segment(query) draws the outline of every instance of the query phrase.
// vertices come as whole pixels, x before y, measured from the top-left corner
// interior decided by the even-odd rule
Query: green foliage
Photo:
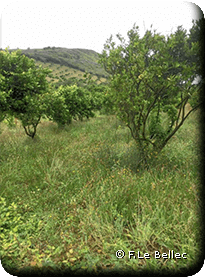
[[[100,61],[106,70],[110,75],[111,98],[118,116],[129,128],[133,137],[137,143],[139,149],[142,154],[142,160],[146,165],[148,154],[152,147],[155,151],[160,152],[184,122],[191,112],[199,106],[200,102],[196,103],[191,111],[186,114],[185,107],[189,100],[193,100],[195,94],[199,94],[198,88],[192,84],[196,76],[195,70],[196,64],[191,62],[188,66],[188,56],[195,54],[197,42],[194,43],[192,48],[189,47],[188,38],[185,31],[180,26],[174,34],[166,37],[151,31],[147,31],[144,36],[140,39],[138,27],[134,26],[127,34],[129,38],[127,42],[121,35],[117,35],[120,44],[116,46],[111,36],[104,46],[104,50],[100,56]]]
[[[71,115],[74,119],[78,119],[83,120],[84,117],[88,118],[94,116],[94,113],[91,111],[95,109],[95,104],[92,97],[91,93],[85,89],[74,85],[75,86],[68,87],[64,87],[66,88],[60,87],[59,89],[65,96],[65,101]]]
[[[102,95],[101,93],[101,100],[102,98],[100,113],[103,114],[110,115],[115,114],[114,103],[112,97],[111,91],[109,86],[105,86],[105,90],[104,91]]]
[[[70,123],[72,118],[69,110],[65,102],[65,98],[63,94],[61,94],[61,92],[57,90],[49,94],[47,94],[46,99],[47,106],[46,111],[46,115],[53,121],[57,123],[60,127]]]
[[[198,76],[201,77],[202,80],[204,80],[204,73],[205,69],[204,62],[204,57],[203,59],[205,52],[205,42],[204,38],[205,34],[205,20],[203,16],[202,18],[197,21],[193,21],[193,25],[191,29],[190,29],[188,41],[189,43],[189,47],[192,48],[196,48],[196,50],[193,54],[193,55],[189,57],[188,62],[189,63],[191,63],[192,60],[195,64],[196,62],[196,67],[195,71]]]
[[[4,198],[0,197],[0,205],[1,209],[0,220],[0,240],[1,244],[0,257],[6,268],[10,268],[14,267],[18,258],[24,259],[27,253],[25,248],[30,248],[31,244],[31,239],[34,233],[38,232],[41,226],[41,222],[36,219],[36,215],[31,215],[29,219],[28,216],[25,217],[27,209],[28,209],[28,205],[25,204],[20,206],[13,201],[9,206]],[[12,255],[14,262],[13,264],[8,263]]]
[[[47,95],[47,100],[48,106],[46,110],[46,115],[51,118],[55,122],[56,122],[61,126],[71,123],[72,118],[76,120],[83,120],[84,117],[88,118],[94,116],[94,111],[96,107],[95,99],[93,99],[92,94],[84,88],[78,87],[75,85],[71,86],[61,86],[53,93]]]
[[[113,108],[113,104],[112,99],[110,93],[110,89],[108,85],[104,84],[98,84],[97,85],[96,80],[93,80],[91,74],[87,73],[85,73],[84,78],[84,88],[85,86],[87,90],[91,92],[94,103],[96,110],[100,110],[101,114],[112,114],[114,113]]]
[[[1,83],[0,94],[0,103],[1,113],[10,114],[8,115],[14,116],[20,119],[25,130],[27,135],[34,137],[36,132],[36,128],[44,111],[43,95],[49,90],[48,82],[46,81],[46,77],[50,71],[41,67],[37,67],[33,59],[30,59],[24,55],[23,56],[19,50],[10,53],[8,50],[0,52],[0,79]]]

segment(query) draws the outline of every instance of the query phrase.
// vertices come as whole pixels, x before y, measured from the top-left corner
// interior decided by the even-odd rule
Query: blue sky
[[[176,1],[121,1],[123,0],[115,1],[111,0],[99,1],[83,0],[85,1],[61,1],[63,0],[55,1],[27,1],[14,1],[6,0],[0,8],[0,17],[2,17],[2,26],[1,43],[0,47],[4,48],[8,47],[11,49],[18,48],[22,49],[31,48],[41,48],[49,46],[72,48],[84,48],[102,52],[104,44],[111,34],[115,35],[119,33],[126,37],[127,31],[131,29],[135,22],[140,28],[140,32],[142,35],[152,24],[154,29],[163,34],[168,34],[175,31],[177,26],[181,25],[188,30],[192,27],[192,19],[198,20],[200,9],[197,5],[190,2]],[[200,7],[204,10],[201,3]]]

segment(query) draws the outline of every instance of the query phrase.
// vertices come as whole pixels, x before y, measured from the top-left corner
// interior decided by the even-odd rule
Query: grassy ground
[[[2,243],[1,252],[3,266],[10,272],[23,269],[36,269],[41,268],[53,270],[62,270],[68,267],[74,270],[85,270],[94,272],[119,270],[144,271],[178,271],[186,269],[196,263],[200,254],[201,243],[200,214],[200,190],[201,182],[199,173],[200,165],[200,138],[197,111],[189,118],[175,136],[151,165],[150,170],[144,171],[137,169],[137,150],[128,130],[113,116],[98,116],[88,121],[80,122],[74,122],[64,129],[58,129],[55,123],[42,121],[37,130],[38,136],[33,140],[26,137],[22,128],[18,125],[14,128],[9,128],[2,122],[0,126],[0,191],[2,212],[0,218],[3,228],[1,239]],[[155,251],[169,254],[169,250],[185,255],[187,259],[155,258]],[[117,258],[116,254],[117,250],[124,250],[125,254],[124,258]],[[138,250],[141,257],[146,253],[150,254],[150,259],[144,259],[138,258]],[[129,251],[135,251],[136,258],[129,259]]]

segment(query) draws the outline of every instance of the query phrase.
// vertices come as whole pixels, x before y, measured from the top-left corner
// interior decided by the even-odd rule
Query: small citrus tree
[[[71,124],[72,119],[78,120],[83,120],[84,117],[88,118],[94,116],[95,104],[93,100],[92,94],[87,90],[83,88],[74,85],[72,86],[61,86],[55,91],[47,95],[46,100],[47,105],[46,114],[49,118],[55,122],[61,127],[67,124]]]
[[[44,95],[49,89],[49,85],[45,77],[50,73],[50,69],[44,69],[40,66],[38,68],[33,59],[30,59],[24,55],[22,55],[20,50],[15,51],[11,52],[7,49],[6,51],[0,51],[0,109],[1,109],[0,113],[5,116],[7,115],[14,116],[19,119],[20,119],[27,135],[34,138],[36,131],[37,126],[45,110]]]
[[[67,124],[70,124],[72,119],[71,113],[70,112],[65,102],[65,97],[63,93],[58,89],[59,90],[54,90],[50,92],[52,93],[46,95],[45,102],[47,103],[46,112],[47,117],[51,120],[57,123],[59,127],[63,127]]]
[[[138,146],[141,157],[139,162],[147,166],[148,155],[153,149],[153,153],[159,153],[182,125],[191,112],[198,108],[200,104],[198,86],[192,84],[196,76],[195,71],[195,63],[188,64],[188,58],[198,51],[198,42],[193,43],[189,48],[188,39],[183,29],[179,28],[176,33],[166,37],[151,31],[147,31],[144,36],[140,38],[138,27],[134,26],[128,33],[128,41],[118,34],[119,45],[116,45],[112,37],[105,44],[104,49],[100,57],[100,61],[106,70],[110,75],[110,85],[112,92],[112,97],[116,112],[119,118],[125,122],[129,129]],[[191,101],[192,106],[191,110],[186,113],[186,104]],[[179,55],[181,46],[181,52],[185,53],[184,59]]]

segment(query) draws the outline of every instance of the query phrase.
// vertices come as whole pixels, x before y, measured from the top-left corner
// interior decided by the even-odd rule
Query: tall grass
[[[123,125],[113,116],[98,116],[88,121],[80,122],[75,122],[63,129],[59,129],[55,124],[44,120],[37,129],[38,137],[33,140],[25,137],[23,129],[19,126],[15,128],[8,128],[5,123],[1,123],[0,145],[0,189],[2,212],[0,219],[2,223],[1,250],[2,264],[9,271],[15,273],[28,267],[58,270],[63,270],[68,267],[73,270],[102,271],[126,270],[137,271],[177,271],[184,270],[196,263],[200,254],[201,225],[200,220],[200,189],[201,183],[199,171],[200,167],[200,129],[198,125],[199,110],[186,120],[184,125],[156,159],[151,162],[149,171],[144,171],[137,167],[138,152],[127,128]],[[155,259],[155,251],[168,254],[170,249],[178,253],[186,253],[187,259]],[[138,259],[138,251],[150,254],[150,259]],[[119,250],[124,250],[125,258],[117,258],[115,253]],[[136,257],[129,259],[128,252],[134,250]]]

